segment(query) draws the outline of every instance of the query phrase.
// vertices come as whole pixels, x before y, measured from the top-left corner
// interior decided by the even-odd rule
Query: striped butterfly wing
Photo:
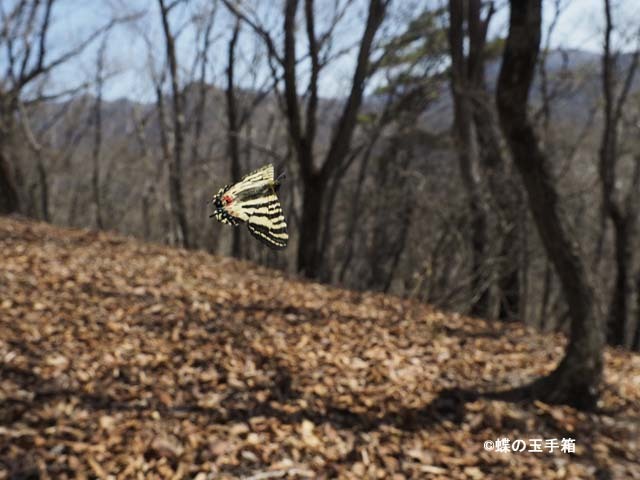
[[[239,207],[244,202],[249,202],[263,195],[269,191],[270,187],[272,188],[274,183],[274,169],[273,165],[269,164],[246,175],[238,182],[230,186],[225,193],[229,195],[236,201]]]
[[[239,183],[246,182],[254,183],[257,182],[263,182],[272,183],[274,180],[274,168],[272,164],[268,164],[254,171],[249,173],[242,178]]]
[[[273,249],[282,249],[287,246],[288,238],[287,226],[280,203],[274,191],[272,194],[265,197],[263,203],[253,209],[248,221],[248,229],[253,236],[268,246]]]
[[[241,221],[247,222],[250,233],[259,240],[271,248],[281,249],[286,247],[288,239],[286,224],[276,192],[277,182],[274,178],[274,170],[273,165],[267,165],[246,175],[237,183],[223,188],[214,198],[214,203],[216,207],[215,217],[222,222],[236,225]]]
[[[270,193],[274,180],[274,170],[272,165],[267,165],[244,176],[241,180],[234,184],[226,185],[214,196],[212,200],[215,210],[211,216],[216,218],[220,222],[237,226],[241,222],[247,222],[249,217],[246,210],[246,206],[257,200],[259,201],[261,197]]]

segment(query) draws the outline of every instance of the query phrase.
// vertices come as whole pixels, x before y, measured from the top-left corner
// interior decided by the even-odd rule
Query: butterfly
[[[288,239],[287,226],[277,194],[283,174],[274,179],[274,165],[268,164],[244,176],[239,182],[224,186],[213,196],[212,203],[215,210],[210,216],[223,223],[237,226],[242,222],[246,222],[250,233],[256,238],[274,250],[286,248]]]

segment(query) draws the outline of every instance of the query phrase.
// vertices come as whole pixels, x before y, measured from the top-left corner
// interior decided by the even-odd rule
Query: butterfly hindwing
[[[288,239],[287,227],[278,198],[273,192],[272,194],[264,198],[262,203],[253,207],[251,215],[248,221],[248,227],[251,234],[258,239],[270,247],[276,249],[280,249],[286,247]]]

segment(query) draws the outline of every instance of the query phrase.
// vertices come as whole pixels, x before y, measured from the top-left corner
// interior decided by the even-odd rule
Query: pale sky
[[[145,31],[157,47],[153,53],[157,62],[163,61],[164,47],[156,0],[85,0],[61,0],[54,11],[54,28],[51,35],[52,44],[58,51],[82,39],[98,26],[104,24],[115,12],[120,15],[133,12],[146,12],[135,26],[118,26],[109,34],[107,62],[113,75],[105,84],[105,98],[111,100],[123,97],[146,101],[151,100],[152,92],[149,76],[149,53],[139,31]],[[598,53],[602,47],[603,1],[599,0],[560,0],[565,6],[551,40],[552,48],[582,49]],[[79,58],[58,71],[53,78],[57,88],[64,89],[77,82],[93,78],[98,41]],[[218,39],[212,51],[210,80],[221,82],[226,64],[226,43],[230,30],[229,16],[220,4],[216,27],[212,36]],[[344,55],[333,70],[328,70],[321,79],[321,94],[325,96],[340,95],[351,74],[356,52],[354,48],[349,54]],[[640,16],[640,0],[614,0],[616,22],[629,31],[637,29]],[[359,37],[364,23],[365,13],[362,0],[353,15],[345,17],[341,30],[345,45]],[[193,28],[187,28],[179,38],[178,51],[184,65],[190,65],[195,53]],[[279,27],[282,20],[280,1],[266,2],[260,3],[261,20]],[[508,9],[503,8],[495,15],[490,32],[494,35],[506,31]],[[545,32],[553,17],[555,0],[545,0],[543,15]],[[190,23],[185,9],[172,15],[173,27]],[[394,0],[394,8],[409,6],[418,8],[426,3],[415,0]],[[241,47],[250,52],[254,40],[246,28]],[[634,44],[625,40],[618,40],[625,50],[633,50]],[[206,5],[207,0],[194,0],[191,5]],[[241,64],[239,73],[240,81],[244,76]],[[498,0],[497,4],[505,4],[504,0]],[[246,0],[248,5],[256,0]]]

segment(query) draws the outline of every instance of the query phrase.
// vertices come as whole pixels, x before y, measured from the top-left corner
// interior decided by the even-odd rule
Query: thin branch
[[[279,55],[274,42],[269,32],[255,21],[249,18],[249,16],[239,10],[237,6],[229,0],[222,0],[224,4],[230,12],[247,24],[261,37],[262,37],[267,47],[269,56],[273,58],[281,65],[283,64],[283,58]]]
[[[14,94],[22,89],[26,85],[39,76],[46,73],[63,64],[72,58],[80,54],[99,37],[110,30],[116,25],[134,20],[139,17],[139,13],[122,17],[118,17],[111,20],[106,24],[96,30],[77,46],[59,56],[47,64],[43,62],[38,64],[23,76],[18,79],[17,83],[12,90]],[[44,59],[45,49],[42,54]]]
[[[318,43],[315,35],[314,14],[314,4],[313,0],[305,0],[305,14],[308,45],[311,62],[311,72],[308,90],[310,94],[306,112],[306,127],[305,136],[307,140],[312,145],[308,148],[313,148],[312,146],[316,131],[316,117],[318,101],[318,78],[320,70],[320,66],[318,56]]]

